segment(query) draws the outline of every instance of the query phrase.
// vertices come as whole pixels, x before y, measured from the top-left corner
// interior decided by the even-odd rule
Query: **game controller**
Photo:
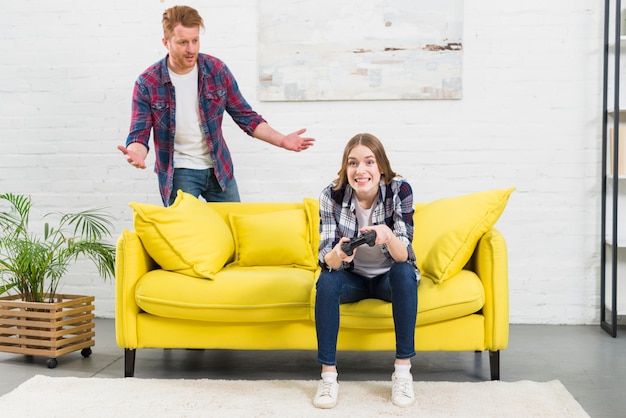
[[[341,247],[344,252],[348,255],[352,255],[355,248],[364,244],[368,244],[371,247],[375,245],[376,235],[376,231],[368,231],[354,239],[348,242],[344,242]]]

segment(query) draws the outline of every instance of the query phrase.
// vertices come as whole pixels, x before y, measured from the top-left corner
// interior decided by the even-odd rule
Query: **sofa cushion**
[[[438,284],[430,280],[422,280],[418,287],[418,305],[417,326],[424,325],[462,317],[476,313],[485,305],[485,295],[483,285],[479,278],[474,272],[467,270],[462,270],[442,283]],[[366,299],[354,303],[342,304],[340,308],[341,314],[341,327],[363,329],[394,329],[392,310],[392,304],[378,299]]]
[[[495,224],[503,211],[514,188],[486,191],[454,197],[440,199],[424,205],[415,212],[414,217],[415,237],[413,241],[413,246],[422,276],[430,279],[438,283],[445,281],[461,270],[469,260],[480,237]]]
[[[229,218],[235,242],[235,259],[232,265],[245,267],[264,266],[289,266],[315,270],[317,265],[310,239],[309,228],[305,211],[300,209],[254,214],[230,214]]]
[[[178,191],[176,199],[170,207],[164,207],[155,205],[132,202],[130,204],[134,211],[134,227],[144,246],[149,255],[164,269],[196,277],[212,278],[232,256],[234,251],[234,241],[229,227],[219,214],[205,203],[190,194]]]
[[[230,264],[215,275],[213,280],[205,280],[163,270],[153,270],[144,275],[137,283],[135,295],[138,306],[148,313],[162,317],[190,320],[234,323],[241,322],[255,323],[260,322],[309,320],[309,297],[315,278],[315,272],[303,269],[284,267],[237,267]]]

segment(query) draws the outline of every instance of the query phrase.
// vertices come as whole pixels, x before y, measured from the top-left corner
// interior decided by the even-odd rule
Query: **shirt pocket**
[[[221,100],[225,98],[226,94],[226,90],[222,89],[212,89],[208,88],[204,90],[204,97],[208,100]]]
[[[222,116],[225,110],[226,102],[226,90],[222,89],[204,89],[203,94],[202,107],[205,114],[206,120],[209,120],[220,117]]]
[[[151,104],[151,111],[153,122],[153,126],[158,129],[161,128],[167,128],[169,125],[169,103],[165,101],[156,101]]]

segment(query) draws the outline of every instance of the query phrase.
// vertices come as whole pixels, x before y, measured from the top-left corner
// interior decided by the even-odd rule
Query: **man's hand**
[[[307,130],[304,128],[286,135],[282,134],[274,129],[266,122],[261,122],[255,129],[251,135],[256,138],[278,147],[297,152],[305,150],[312,146],[315,142],[315,138],[304,138],[300,136]]]
[[[293,151],[298,152],[305,150],[312,146],[316,140],[313,138],[305,138],[300,135],[307,131],[303,128],[295,132],[293,132],[285,136],[281,144],[280,145],[285,149]]]
[[[146,168],[145,161],[147,154],[147,150],[143,145],[137,144],[134,148],[132,143],[128,148],[121,146],[116,147],[125,155],[127,162],[137,168],[144,169]]]

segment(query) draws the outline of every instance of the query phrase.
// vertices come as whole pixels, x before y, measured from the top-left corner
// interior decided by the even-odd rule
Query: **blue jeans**
[[[177,190],[182,190],[197,197],[201,196],[208,202],[239,202],[240,200],[237,184],[234,178],[226,185],[226,190],[222,190],[214,174],[214,169],[212,168],[202,170],[183,168],[176,168],[174,171],[173,186],[173,191],[170,197],[169,206],[171,206],[176,198]]]
[[[381,299],[392,303],[392,308],[396,339],[396,359],[406,359],[415,356],[414,337],[417,312],[417,294],[418,278],[416,269],[408,263],[394,263],[389,271],[382,275],[369,279],[352,272],[343,270],[323,270],[317,282],[317,289],[315,311],[315,316],[318,344],[318,362],[323,365],[336,366],[336,349],[340,317],[339,304],[344,303],[349,303],[368,298]]]

